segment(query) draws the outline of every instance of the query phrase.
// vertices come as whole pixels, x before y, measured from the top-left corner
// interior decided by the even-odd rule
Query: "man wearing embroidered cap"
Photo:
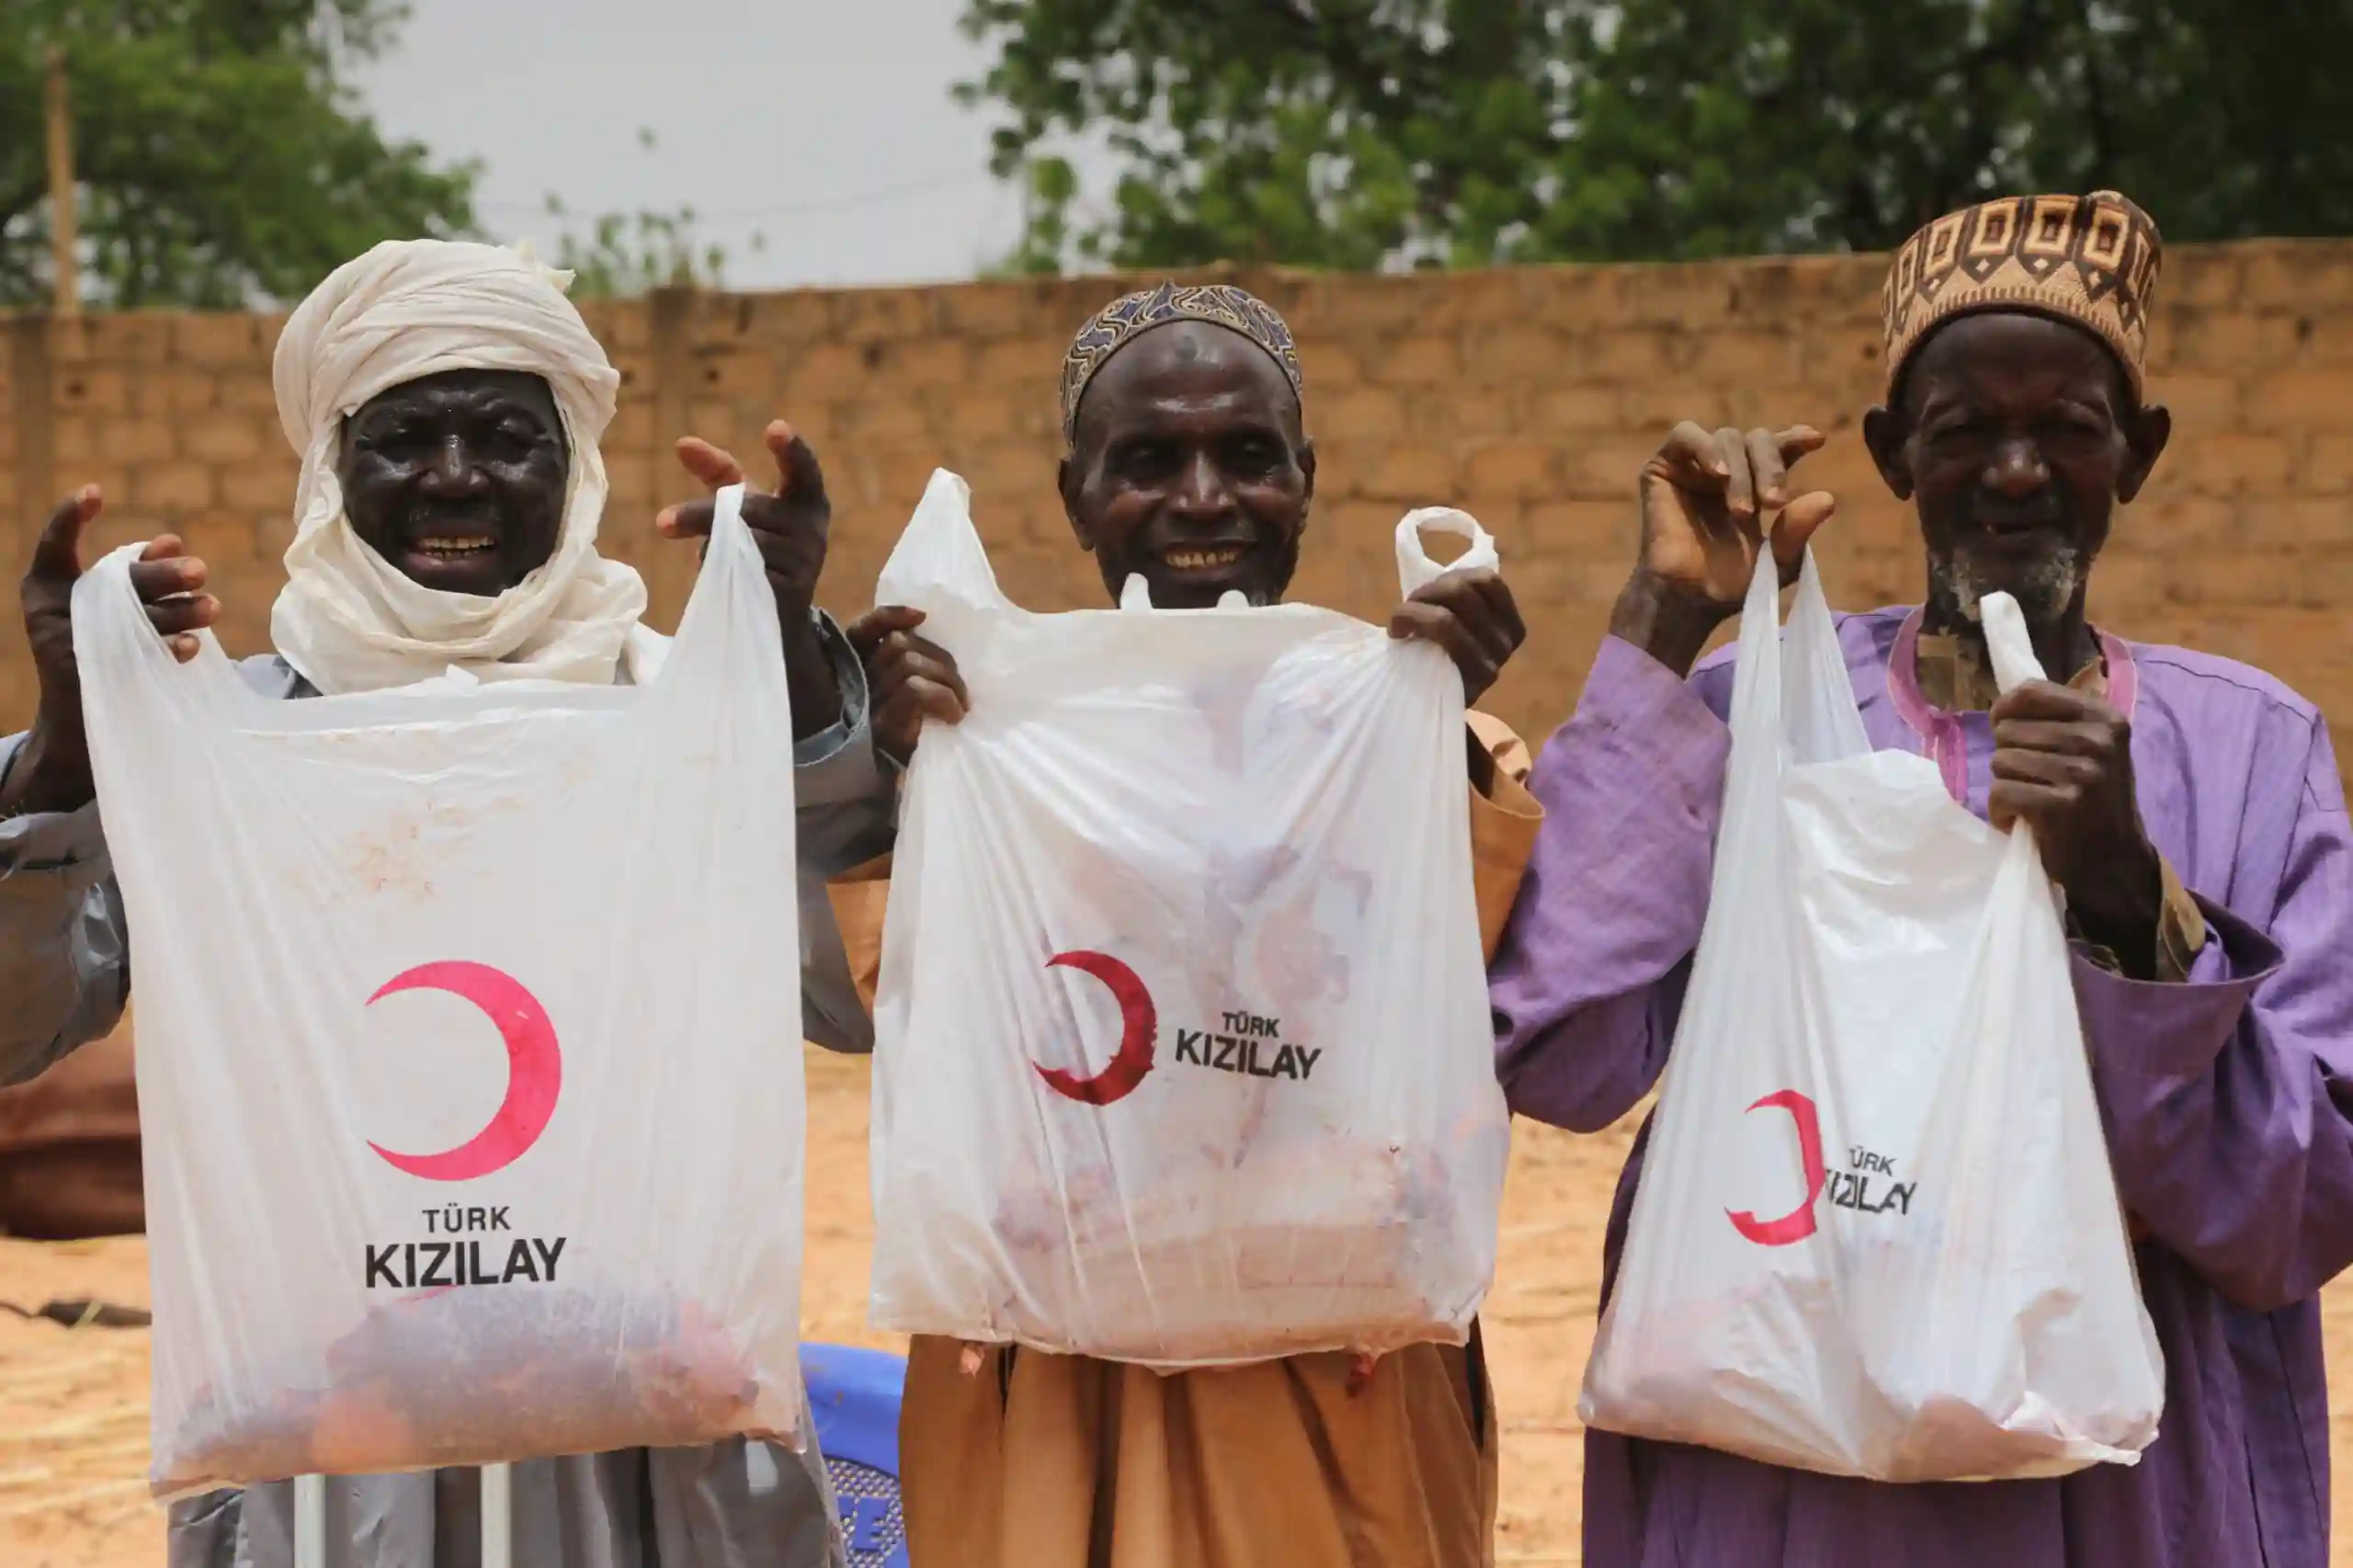
[[[1476,1327],[1467,1348],[1423,1344],[1371,1362],[1332,1354],[1176,1375],[1079,1357],[917,1337],[912,1346],[900,1434],[903,1494],[913,1568],[1475,1568],[1492,1560],[1498,1436]],[[1079,545],[1096,555],[1110,598],[1139,575],[1157,608],[1208,608],[1233,593],[1258,605],[1280,600],[1295,570],[1316,476],[1315,452],[1302,431],[1301,358],[1280,316],[1233,287],[1166,284],[1120,299],[1086,324],[1069,352],[1061,380],[1062,494]],[[903,763],[927,719],[956,722],[969,699],[951,656],[922,637],[916,612],[884,606],[849,630],[867,653],[877,747]],[[1484,938],[1500,928],[1540,814],[1520,787],[1526,753],[1508,731],[1474,713],[1466,744],[1475,881]],[[1432,641],[1450,653],[1474,701],[1522,640],[1511,597],[1491,571],[1445,575],[1396,609],[1392,634]],[[835,890],[857,995],[870,1006],[888,860],[861,868]],[[844,1026],[868,1039],[862,1009]]]
[[[619,378],[563,290],[568,279],[516,251],[470,243],[388,242],[337,270],[292,314],[273,369],[281,421],[301,464],[288,580],[271,616],[276,653],[244,660],[239,672],[263,696],[291,699],[404,686],[459,668],[477,678],[642,683],[657,668],[666,642],[638,621],[647,597],[636,572],[596,551],[607,485],[597,443],[612,415]],[[127,1001],[129,930],[108,858],[83,731],[70,617],[82,532],[101,504],[94,485],[61,505],[41,537],[22,595],[40,695],[33,730],[0,744],[0,1082],[20,1080],[113,1028]],[[514,1468],[515,1561],[601,1568],[798,1568],[842,1560],[829,1488],[820,1458],[739,1441],[707,1449],[575,1456]],[[869,787],[862,667],[837,627],[810,608],[824,543],[825,501],[813,457],[782,429],[770,434],[784,480],[779,495],[747,496],[745,509],[777,597],[791,684],[802,861],[817,874],[837,868],[863,817],[826,801],[858,798]],[[465,1471],[337,1479],[330,1493],[330,1561],[342,1568],[452,1568],[475,1557],[477,1472]],[[172,1509],[172,1568],[291,1568],[290,1486],[200,1496]],[[131,575],[153,626],[185,659],[220,612],[203,563],[169,535],[150,542]]]
[[[2132,643],[2087,623],[2085,593],[2119,506],[2134,498],[2168,442],[2169,417],[2144,396],[2143,362],[2161,251],[2154,223],[2118,194],[1995,200],[1931,223],[1895,256],[1884,294],[1888,402],[1866,415],[1863,434],[1890,489],[1915,506],[1928,563],[1924,604],[1841,618],[1840,642],[1872,744],[1934,758],[1953,797],[1999,827],[2028,822],[2065,900],[2078,1005],[2120,1192],[2131,1215],[2141,1286],[2169,1372],[2162,1432],[2133,1469],[2105,1465],[2061,1479],[1966,1486],[1877,1486],[1596,1432],[1587,1435],[1586,1561],[1616,1568],[1851,1564],[2325,1568],[2329,1526],[2326,1396],[2317,1292],[2353,1255],[2353,841],[2327,726],[2313,705],[2260,671],[2192,651]],[[1707,906],[1713,837],[1728,753],[1729,657],[1690,667],[1707,636],[1734,614],[1761,551],[1792,574],[1831,498],[1795,493],[1789,468],[1823,440],[1813,430],[1709,432],[1680,426],[1641,476],[1642,550],[1575,714],[1545,751],[1533,788],[1552,810],[1493,974],[1500,1064],[1515,1110],[1572,1130],[1598,1131],[1631,1110],[1663,1069]],[[2044,669],[2066,676],[1995,696],[1977,606],[1995,590],[2018,600]],[[1640,1143],[1621,1182],[1608,1244],[1613,1267],[1642,1162]]]

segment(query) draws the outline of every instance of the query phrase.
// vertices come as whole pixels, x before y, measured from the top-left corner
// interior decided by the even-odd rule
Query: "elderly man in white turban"
[[[637,574],[595,549],[608,484],[597,444],[613,414],[618,375],[561,290],[567,279],[513,250],[425,240],[381,245],[330,277],[290,319],[274,363],[280,419],[302,463],[288,580],[271,616],[276,653],[244,660],[242,675],[267,697],[299,698],[413,684],[459,666],[477,677],[643,682],[666,643],[638,622],[647,597]],[[69,619],[80,535],[101,504],[94,485],[62,505],[41,536],[22,595],[40,694],[34,727],[0,746],[0,1084],[22,1079],[115,1026],[129,995],[128,933],[94,798]],[[516,1562],[576,1568],[799,1568],[842,1559],[821,1460],[742,1441],[706,1449],[579,1456],[515,1467]],[[810,451],[782,426],[771,427],[780,493],[746,499],[777,598],[791,683],[802,865],[814,881],[873,853],[864,674],[838,628],[811,608],[828,519],[821,476]],[[329,1552],[337,1568],[451,1568],[473,1562],[478,1533],[476,1471],[346,1479],[330,1489]],[[209,1494],[174,1507],[172,1568],[290,1568],[290,1487]],[[219,611],[202,563],[168,535],[148,544],[132,579],[157,631],[185,658]],[[708,480],[733,479],[721,454],[682,451]]]

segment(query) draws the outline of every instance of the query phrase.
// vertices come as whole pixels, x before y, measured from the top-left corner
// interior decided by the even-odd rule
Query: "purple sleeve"
[[[2200,895],[2211,935],[2185,983],[2144,983],[2109,973],[2078,955],[2075,983],[2120,1193],[2128,1210],[2232,1300],[2255,1310],[2271,1310],[2308,1298],[2353,1260],[2353,834],[2325,725],[2314,720],[2301,777],[2290,761],[2276,820],[2291,817],[2276,900],[2265,927]]]
[[[1490,976],[1500,1076],[1514,1111],[1571,1131],[1597,1131],[1626,1114],[1650,1088],[1665,1064],[1688,967],[1708,908],[1714,837],[1730,733],[1699,692],[1641,650],[1612,637],[1602,645],[1574,715],[1542,751],[1529,784],[1547,812]]]

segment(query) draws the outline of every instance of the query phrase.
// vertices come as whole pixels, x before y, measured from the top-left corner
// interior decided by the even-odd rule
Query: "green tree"
[[[992,166],[1027,189],[1028,229],[1008,265],[1045,272],[1075,262],[1173,267],[1222,259],[1346,268],[1885,248],[1936,214],[2002,190],[2121,188],[2143,202],[2175,239],[2353,232],[2353,139],[2342,132],[2341,85],[2353,72],[2353,4],[2342,0],[967,0],[962,27],[995,56],[961,98],[998,108]],[[1118,169],[1108,198],[1090,205],[1067,153],[1089,139],[1108,145]]]
[[[94,305],[228,307],[298,297],[340,263],[385,238],[472,233],[473,166],[437,165],[421,144],[386,141],[357,102],[349,70],[388,46],[405,11],[396,0],[7,0],[0,6],[0,304],[42,304],[51,293],[42,81],[47,49],[62,45],[70,71],[85,298]]]

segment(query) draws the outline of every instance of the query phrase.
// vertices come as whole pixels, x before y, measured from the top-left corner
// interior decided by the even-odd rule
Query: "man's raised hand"
[[[1782,431],[1722,429],[1711,432],[1689,421],[1677,425],[1642,472],[1639,483],[1640,545],[1637,565],[1612,617],[1611,632],[1645,649],[1678,674],[1687,673],[1711,632],[1741,608],[1760,553],[1769,546],[1784,584],[1794,580],[1811,536],[1836,510],[1828,492],[1795,493],[1789,472],[1802,457],[1820,449],[1825,437],[1812,426],[1797,426]]]
[[[35,724],[0,793],[0,814],[77,809],[94,798],[72,625],[72,593],[83,572],[81,543],[84,531],[104,508],[100,488],[88,484],[58,506],[40,537],[20,589],[20,603],[40,693]],[[152,624],[181,663],[193,658],[201,645],[197,633],[217,622],[221,608],[215,596],[204,591],[209,570],[176,535],[152,539],[131,568],[131,580]]]
[[[816,454],[785,420],[767,425],[763,438],[778,467],[777,489],[771,494],[747,487],[741,514],[760,552],[778,611],[790,682],[795,734],[805,738],[840,719],[839,687],[811,615],[824,562],[832,511]],[[700,437],[686,437],[676,442],[677,460],[697,479],[714,490],[746,481],[744,469],[729,452]],[[715,512],[715,501],[706,499],[666,506],[656,516],[656,531],[670,539],[709,539]]]

